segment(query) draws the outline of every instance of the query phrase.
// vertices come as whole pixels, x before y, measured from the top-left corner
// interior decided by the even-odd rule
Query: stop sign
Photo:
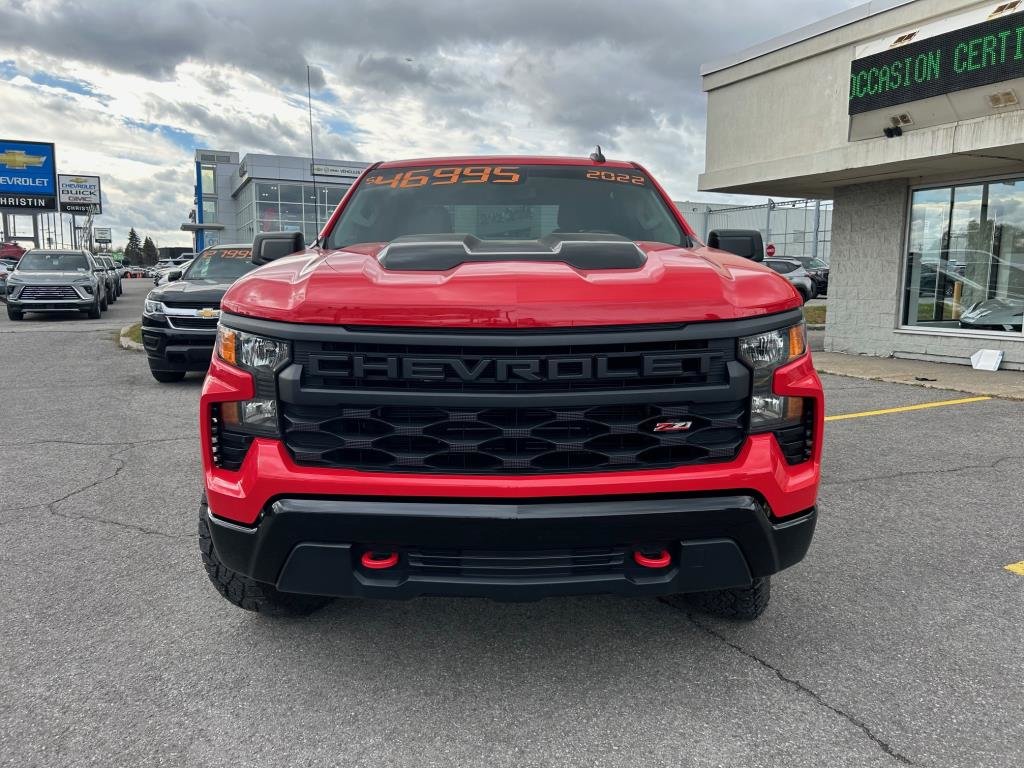
[[[776,248],[773,243],[769,243],[766,247],[766,250],[765,250],[767,257],[774,257],[776,253]]]

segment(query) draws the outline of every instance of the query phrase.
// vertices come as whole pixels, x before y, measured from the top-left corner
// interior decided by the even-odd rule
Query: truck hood
[[[49,284],[53,283],[66,284],[79,279],[92,277],[92,273],[87,271],[75,270],[62,271],[44,270],[35,271],[25,270],[17,270],[8,276],[16,281],[34,284]]]
[[[544,263],[508,261],[468,263],[440,272],[385,270],[377,258],[386,243],[364,244],[334,251],[312,249],[271,263],[246,274],[231,286],[221,304],[227,313],[280,321],[331,325],[502,328],[634,325],[725,320],[772,314],[802,306],[798,293],[788,282],[766,267],[721,251],[705,248],[683,248],[643,242],[637,244],[647,257],[641,268],[584,271],[559,262]]]
[[[170,283],[155,288],[150,294],[151,300],[174,303],[174,302],[203,303],[212,308],[219,306],[221,300],[231,283],[227,282],[189,280]]]

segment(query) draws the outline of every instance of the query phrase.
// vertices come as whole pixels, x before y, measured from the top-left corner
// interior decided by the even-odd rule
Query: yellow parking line
[[[933,408],[980,402],[991,400],[991,397],[984,396],[925,403],[907,406],[847,414],[829,416],[825,417],[825,421],[836,421],[914,411]]]
[[[1006,570],[1017,575],[1024,576],[1024,561],[1023,561],[1005,566],[1005,570]]]

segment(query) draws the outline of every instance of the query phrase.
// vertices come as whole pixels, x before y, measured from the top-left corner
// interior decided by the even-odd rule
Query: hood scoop
[[[397,238],[386,246],[379,255],[379,263],[386,271],[446,271],[468,263],[520,262],[563,263],[580,270],[621,270],[642,268],[646,262],[646,254],[632,241],[618,235],[608,234],[553,233],[540,239],[526,240],[482,240],[471,234],[448,234],[405,236]]]

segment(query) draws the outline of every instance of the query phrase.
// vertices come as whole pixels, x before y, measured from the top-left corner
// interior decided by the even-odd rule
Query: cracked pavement
[[[195,527],[200,481],[196,444],[199,379],[161,386],[150,378],[143,356],[116,347],[111,331],[137,318],[149,282],[126,280],[127,293],[100,322],[31,318],[17,325],[0,319],[5,424],[0,439],[5,459],[0,500],[0,766],[282,766],[391,765],[584,766],[1008,766],[1024,758],[1024,656],[1020,651],[1024,580],[1002,568],[1024,558],[1023,404],[1001,400],[829,424],[819,529],[807,560],[774,579],[772,604],[759,622],[738,625],[652,601],[593,597],[511,605],[479,600],[424,599],[405,603],[339,602],[307,620],[269,620],[229,606],[209,585],[198,558]],[[947,392],[825,376],[830,414],[948,399]]]

